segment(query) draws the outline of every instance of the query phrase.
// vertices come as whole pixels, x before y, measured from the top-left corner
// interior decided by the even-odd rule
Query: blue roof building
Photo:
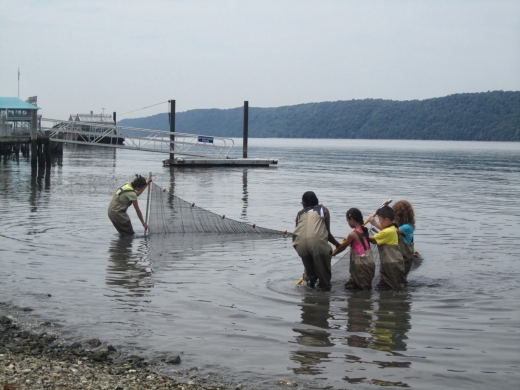
[[[37,106],[24,101],[16,97],[0,97],[0,118],[6,121],[31,121],[31,111],[40,109]]]

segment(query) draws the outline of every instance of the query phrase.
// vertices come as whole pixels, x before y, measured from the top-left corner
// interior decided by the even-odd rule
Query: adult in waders
[[[305,270],[303,277],[307,282],[310,287],[314,287],[317,281],[320,289],[327,291],[331,289],[331,264],[332,250],[328,242],[330,242],[338,248],[339,243],[330,232],[330,214],[327,208],[320,204],[315,192],[309,191],[303,194],[302,199],[302,203],[303,209],[297,214],[296,221],[296,227],[292,236],[293,242],[293,246],[302,260]]]
[[[108,209],[108,216],[116,229],[121,235],[135,235],[129,215],[127,214],[127,210],[132,204],[145,230],[149,227],[145,222],[138,204],[137,197],[143,192],[147,185],[151,182],[150,178],[146,179],[141,176],[139,176],[130,183],[126,183],[117,190],[110,203]]]

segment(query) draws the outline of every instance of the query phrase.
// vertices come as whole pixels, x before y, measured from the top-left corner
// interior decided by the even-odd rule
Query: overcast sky
[[[520,1],[440,0],[380,0],[145,0],[0,0],[0,96],[18,96],[17,72],[20,67],[20,98],[37,95],[41,113],[46,118],[67,119],[69,114],[93,111],[97,113],[118,111],[118,118],[142,117],[168,111],[165,104],[123,115],[127,112],[172,99],[176,100],[177,112],[198,108],[229,108],[242,106],[245,99],[253,107],[273,107],[312,102],[373,98],[403,100],[432,98],[457,93],[496,90],[520,90]]]

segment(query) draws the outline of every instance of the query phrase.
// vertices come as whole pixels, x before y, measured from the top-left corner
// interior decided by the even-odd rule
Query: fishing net
[[[250,224],[230,219],[199,207],[176,196],[169,191],[160,187],[154,183],[150,183],[150,194],[148,216],[149,234],[184,233],[209,233],[243,235],[280,235],[286,233],[281,231],[259,227],[254,224]]]

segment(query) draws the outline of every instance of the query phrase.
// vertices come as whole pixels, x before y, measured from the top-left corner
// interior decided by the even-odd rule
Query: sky
[[[46,118],[65,119],[75,113],[117,113],[119,119],[148,116],[168,111],[167,99],[176,99],[176,112],[202,108],[239,108],[247,99],[250,107],[275,107],[313,102],[376,98],[399,100],[425,99],[461,93],[501,90],[520,90],[520,1],[514,0],[249,0],[0,0],[0,96],[19,96],[24,100],[30,96],[37,96],[41,114]]]

